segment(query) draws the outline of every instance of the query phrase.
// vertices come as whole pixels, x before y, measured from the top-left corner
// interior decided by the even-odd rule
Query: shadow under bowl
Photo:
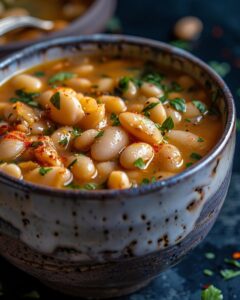
[[[218,75],[203,62],[186,52],[163,43],[136,37],[105,35],[95,35],[91,36],[63,38],[45,42],[23,50],[0,63],[0,83],[16,73],[47,61],[80,53],[126,57],[138,57],[147,59],[157,64],[187,73],[204,85],[209,95],[214,95],[214,100],[220,111],[224,122],[224,131],[216,146],[199,162],[176,176],[151,184],[127,190],[109,190],[91,191],[57,190],[47,187],[43,187],[15,179],[5,174],[0,173],[0,252],[6,259],[19,268],[34,276],[52,288],[70,295],[91,298],[106,298],[128,294],[144,286],[161,272],[179,262],[185,255],[202,241],[213,225],[225,199],[230,180],[235,143],[235,110],[232,96],[226,85]]]

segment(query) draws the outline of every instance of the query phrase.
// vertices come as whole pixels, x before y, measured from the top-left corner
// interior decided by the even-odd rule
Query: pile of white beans
[[[184,92],[168,92],[168,99],[184,98],[186,102],[186,110],[181,112],[171,106],[168,101],[162,103],[159,99],[165,94],[161,86],[148,82],[143,82],[140,87],[131,80],[120,97],[115,92],[121,77],[129,73],[124,66],[121,71],[121,64],[110,59],[105,69],[110,75],[106,77],[98,76],[100,67],[94,59],[86,59],[78,64],[64,61],[51,63],[44,68],[44,76],[38,77],[31,71],[25,74],[20,74],[14,77],[1,87],[3,98],[0,104],[0,112],[2,120],[0,124],[0,169],[11,176],[38,184],[50,186],[57,188],[116,189],[124,189],[172,176],[186,168],[186,163],[195,163],[190,157],[193,152],[203,156],[210,149],[217,138],[221,127],[221,121],[217,122],[207,115],[203,115],[191,101],[188,89],[197,83],[187,75],[178,76],[178,82]],[[35,99],[39,107],[34,107],[20,101],[8,102],[16,90],[23,90],[27,93],[38,93]],[[55,73],[64,70],[66,66],[76,75],[61,82],[56,86],[49,86],[47,79]],[[158,128],[170,117],[175,126],[165,132]],[[205,91],[200,87],[194,95],[207,104],[207,97]],[[208,126],[213,126],[212,134],[206,133]],[[152,105],[147,116],[143,113],[148,106]],[[125,60],[124,64],[132,63]],[[118,121],[115,125],[113,118]]]

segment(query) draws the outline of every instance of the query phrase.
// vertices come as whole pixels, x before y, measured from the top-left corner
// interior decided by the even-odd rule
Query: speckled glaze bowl
[[[42,42],[47,40],[51,40],[54,38],[80,34],[83,35],[97,33],[103,31],[107,22],[113,15],[117,4],[117,0],[94,0],[92,4],[88,8],[84,14],[77,18],[73,21],[65,28],[48,34],[40,38],[27,41],[15,42],[9,43],[6,45],[0,45],[0,57],[2,57],[10,54],[25,47],[35,44],[37,42]]]
[[[143,57],[166,66],[186,72],[201,82],[212,95],[221,112],[225,126],[224,131],[219,141],[209,154],[193,166],[178,175],[162,181],[127,190],[76,191],[72,190],[57,190],[20,181],[0,173],[0,252],[6,259],[19,268],[36,277],[50,287],[65,293],[76,296],[100,298],[118,296],[130,293],[144,286],[161,272],[178,262],[205,237],[215,221],[224,201],[229,185],[235,142],[235,111],[232,96],[226,85],[218,75],[200,60],[182,50],[177,49],[163,43],[136,37],[101,35],[62,38],[33,46],[14,55],[0,63],[0,83],[15,73],[49,60],[65,57],[79,52],[91,54]]]

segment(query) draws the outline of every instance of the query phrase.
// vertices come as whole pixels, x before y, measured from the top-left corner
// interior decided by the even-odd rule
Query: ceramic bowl
[[[116,8],[117,0],[94,0],[90,7],[88,8],[84,14],[77,18],[73,21],[65,28],[61,30],[51,33],[40,38],[27,41],[17,42],[8,43],[7,45],[0,45],[0,57],[8,55],[13,52],[34,44],[34,43],[54,39],[52,38],[74,35],[80,35],[97,33],[103,31],[107,22],[112,16]]]
[[[144,286],[161,272],[179,262],[185,255],[202,241],[213,225],[225,199],[230,179],[235,143],[235,112],[233,100],[229,89],[220,77],[203,62],[186,52],[163,43],[137,37],[102,35],[95,35],[83,37],[70,37],[49,41],[33,46],[14,55],[0,63],[0,83],[15,73],[47,61],[80,53],[137,57],[141,57],[174,69],[181,70],[200,81],[214,98],[216,104],[221,112],[224,124],[224,132],[215,147],[200,161],[176,176],[152,184],[126,190],[109,190],[91,191],[59,190],[39,186],[12,178],[0,172],[0,252],[6,259],[19,268],[34,276],[53,289],[75,296],[102,298],[124,295],[134,291]]]

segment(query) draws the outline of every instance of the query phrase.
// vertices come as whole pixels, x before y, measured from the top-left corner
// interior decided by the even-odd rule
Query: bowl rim
[[[107,16],[112,15],[114,11],[117,4],[117,0],[110,0],[112,1],[104,0],[94,0],[83,14],[77,17],[73,20],[69,22],[69,23],[65,28],[55,31],[36,39],[16,42],[12,42],[1,46],[0,52],[14,51],[19,51],[23,48],[28,47],[36,43],[41,43],[50,40],[54,38],[60,38],[65,36],[73,31],[79,29],[77,28],[82,27],[82,30],[89,26],[89,24],[92,24],[92,20],[96,19],[96,16],[99,16],[99,12],[106,12]],[[103,29],[104,26],[102,24],[106,17],[100,14],[99,26],[94,26]],[[105,9],[106,5],[109,5],[109,12]],[[92,32],[94,33],[96,29]]]
[[[223,94],[227,109],[227,118],[225,127],[220,138],[213,148],[200,160],[190,167],[175,175],[165,179],[150,184],[132,188],[120,190],[107,189],[97,190],[90,190],[59,189],[42,185],[38,185],[24,180],[17,179],[1,172],[0,173],[0,180],[5,184],[27,192],[31,192],[41,194],[48,194],[49,196],[84,199],[94,200],[99,199],[114,199],[119,200],[123,197],[133,197],[151,193],[166,187],[172,186],[186,179],[193,175],[213,161],[222,152],[233,133],[235,128],[235,107],[233,98],[231,93],[225,82],[214,70],[201,60],[190,53],[186,51],[172,46],[166,43],[146,38],[126,35],[95,34],[93,35],[64,37],[46,41],[31,46],[13,54],[0,62],[0,71],[5,68],[35,53],[40,52],[53,47],[64,47],[76,45],[83,43],[90,43],[97,44],[101,43],[110,44],[127,44],[150,48],[166,52],[189,61],[196,65],[209,74],[219,87]]]

